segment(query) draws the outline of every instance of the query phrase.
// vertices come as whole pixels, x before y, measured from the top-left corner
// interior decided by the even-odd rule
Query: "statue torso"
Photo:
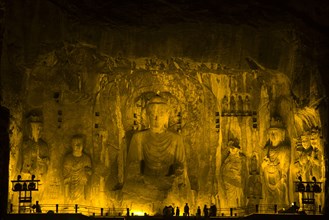
[[[179,135],[172,132],[168,131],[161,133],[154,133],[149,130],[139,132],[134,135],[130,146],[128,160],[133,161],[141,162],[142,164],[141,171],[143,175],[160,176],[167,175],[178,166],[183,166],[184,159],[184,151],[181,137]]]

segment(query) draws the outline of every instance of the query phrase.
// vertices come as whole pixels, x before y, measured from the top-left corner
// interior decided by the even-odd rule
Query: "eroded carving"
[[[247,195],[248,201],[247,205],[252,208],[256,207],[254,206],[261,203],[260,202],[263,197],[262,193],[263,193],[262,189],[262,185],[260,173],[260,170],[258,162],[257,154],[255,152],[250,159],[249,174],[249,175],[247,183]]]
[[[22,178],[30,178],[29,175],[35,175],[39,179],[43,181],[47,173],[49,164],[50,156],[48,144],[41,138],[41,133],[43,125],[42,113],[37,111],[31,111],[28,116],[29,132],[29,137],[23,142],[22,159],[21,173],[26,176]]]

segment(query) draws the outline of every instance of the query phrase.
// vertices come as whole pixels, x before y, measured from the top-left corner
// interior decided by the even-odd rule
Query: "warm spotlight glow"
[[[195,61],[183,58],[146,58],[111,57],[80,45],[70,45],[40,57],[35,66],[29,66],[26,79],[20,87],[24,88],[21,107],[11,106],[13,114],[10,131],[10,175],[11,185],[8,203],[15,207],[13,212],[17,212],[19,205],[25,213],[37,200],[43,211],[52,210],[61,213],[86,213],[103,216],[184,215],[195,215],[197,209],[212,216],[224,214],[242,215],[257,211],[272,212],[294,204],[299,207],[306,205],[325,204],[325,174],[324,143],[319,111],[310,106],[298,110],[291,91],[291,80],[283,73],[258,67],[254,71],[233,69],[219,64]],[[4,103],[14,103],[15,99]],[[246,213],[246,206],[250,212]]]
[[[135,210],[137,211],[132,210],[131,213],[135,216],[144,216],[145,214],[145,212],[140,210]]]

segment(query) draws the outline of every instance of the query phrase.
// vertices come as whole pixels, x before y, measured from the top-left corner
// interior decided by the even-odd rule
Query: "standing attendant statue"
[[[221,167],[221,180],[222,186],[224,191],[226,204],[228,208],[234,208],[239,207],[244,205],[245,178],[244,177],[246,171],[245,162],[245,155],[241,151],[240,146],[232,140],[228,142],[228,147],[229,151],[228,154],[224,160]]]
[[[264,188],[264,197],[265,203],[270,204],[285,205],[289,204],[288,197],[288,173],[290,165],[290,145],[286,138],[285,133],[285,129],[281,120],[277,118],[272,118],[270,127],[268,130],[269,140],[263,150],[263,160],[261,165],[263,178]]]
[[[23,174],[22,179],[30,179],[31,175],[35,175],[39,180],[42,185],[46,179],[45,177],[47,173],[48,169],[50,156],[48,144],[41,138],[41,134],[43,126],[43,124],[41,115],[35,114],[31,114],[28,120],[29,124],[29,128],[30,134],[28,139],[24,140],[23,143],[22,156],[22,160],[21,173]]]

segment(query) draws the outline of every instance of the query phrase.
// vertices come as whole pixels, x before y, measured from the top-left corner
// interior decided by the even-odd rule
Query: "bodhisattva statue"
[[[167,203],[172,204],[177,199],[184,199],[184,195],[180,194],[187,186],[187,179],[185,161],[185,152],[182,137],[178,134],[168,130],[168,123],[170,112],[169,107],[165,99],[157,95],[149,101],[146,107],[146,112],[148,116],[150,127],[149,129],[135,133],[132,138],[128,151],[125,182],[123,187],[124,199],[128,204],[136,204],[140,209],[144,206],[146,212],[157,212],[163,208]],[[148,209],[148,204],[153,204],[153,210]]]
[[[41,138],[42,122],[41,116],[36,115],[32,115],[29,119],[30,131],[30,135],[28,139],[23,142],[22,157],[22,163],[21,172],[24,176],[22,177],[25,179],[30,179],[31,175],[35,175],[37,179],[41,180],[40,184],[44,184],[45,176],[48,170],[49,162],[49,151],[48,144]]]
[[[314,176],[317,180],[318,181],[323,181],[325,171],[324,170],[325,165],[324,164],[324,155],[323,148],[322,144],[320,140],[319,130],[316,128],[315,128],[311,130],[310,139],[310,143],[313,149],[311,159],[312,157],[312,174],[311,172],[312,177]]]
[[[317,182],[322,182],[322,193],[316,193],[315,198],[315,202],[317,206],[320,205],[324,205],[325,203],[325,199],[323,191],[326,188],[324,184],[325,184],[325,166],[324,151],[322,143],[320,137],[320,131],[318,128],[314,128],[311,130],[310,141],[311,145],[313,148],[311,159],[312,167],[311,173],[312,177],[315,177]]]
[[[324,168],[323,159],[324,161],[323,154],[323,148],[321,144],[319,136],[319,131],[316,129],[314,129],[310,132],[305,132],[300,136],[301,144],[296,148],[297,154],[296,166],[299,172],[299,176],[301,176],[303,181],[313,181],[311,177],[315,177],[319,181],[321,181],[324,175],[323,166]]]
[[[285,129],[280,119],[271,119],[271,127],[268,129],[269,141],[266,145],[263,150],[263,160],[261,165],[262,169],[264,188],[264,199],[266,204],[276,204],[280,207],[282,205],[286,205],[289,203],[288,198],[288,172],[290,164],[290,145],[288,141],[286,141],[285,134]]]
[[[245,159],[245,155],[242,153],[239,145],[233,141],[229,141],[228,144],[229,151],[227,156],[224,160],[221,167],[221,181],[223,189],[225,196],[225,207],[229,208],[233,208],[240,207],[245,205],[244,201],[245,183],[246,172]]]
[[[310,133],[308,132],[304,132],[300,137],[300,143],[296,148],[296,159],[295,166],[297,169],[297,176],[301,177],[303,181],[312,181],[312,160],[313,148],[311,144],[310,137]]]
[[[68,203],[79,202],[85,200],[87,196],[88,184],[90,180],[90,177],[92,173],[92,164],[89,155],[83,152],[84,144],[84,137],[81,135],[74,135],[71,141],[72,152],[64,157],[64,162],[63,167],[64,187],[65,201]]]

